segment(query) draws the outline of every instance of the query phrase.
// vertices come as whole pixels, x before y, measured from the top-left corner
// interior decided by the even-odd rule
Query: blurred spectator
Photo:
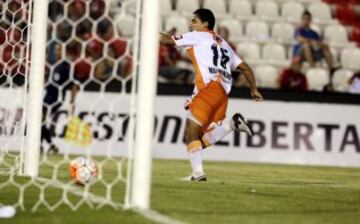
[[[48,15],[49,19],[50,19],[54,22],[58,21],[59,20],[63,17],[64,11],[64,5],[56,1],[51,1],[49,4],[49,8]]]
[[[217,30],[217,34],[223,38],[227,43],[228,41],[228,43],[232,49],[236,52],[236,47],[234,43],[229,40],[230,34],[230,33],[227,27],[223,26],[219,26]]]
[[[97,34],[98,36],[106,41],[108,41],[115,37],[113,25],[109,20],[105,19],[99,22],[97,26]]]
[[[113,58],[116,59],[124,55],[126,51],[128,45],[127,41],[115,35],[113,24],[112,24],[109,20],[105,19],[98,23],[97,30],[97,34],[100,38],[109,43],[108,55]]]
[[[102,59],[95,67],[95,71],[94,75],[96,79],[103,81],[108,80],[112,75],[114,67],[114,63],[112,60],[106,59]]]
[[[119,63],[117,70],[117,74],[122,78],[125,79],[131,76],[133,72],[133,59],[131,55],[126,55]]]
[[[297,91],[307,91],[308,89],[308,85],[306,77],[303,73],[301,73],[300,67],[301,67],[299,63],[292,63],[291,67],[283,70],[280,75],[279,79],[280,89],[284,90]]]
[[[182,84],[191,84],[193,79],[192,76],[192,71],[186,67],[185,63],[189,63],[189,61],[182,57],[178,50],[175,47],[171,46],[159,45],[159,75],[167,81]],[[177,32],[175,28],[167,32],[171,35],[173,35]]]
[[[7,6],[8,10],[6,10],[5,15],[6,15],[6,19],[9,21],[17,22],[23,18],[21,17],[27,13],[28,12],[24,9],[23,9],[20,1],[7,1],[9,2]]]
[[[230,33],[227,27],[223,26],[219,26],[217,30],[217,34],[223,38],[230,46],[234,51],[235,53],[236,51],[236,45],[232,42],[229,40],[230,34]],[[232,74],[234,86],[246,86],[247,84],[247,82],[245,78],[241,74],[239,70],[234,70],[236,71],[232,71]]]
[[[73,40],[67,44],[66,47],[66,58],[72,61],[76,60],[79,56],[80,57],[82,49],[82,45],[78,42],[74,40]]]
[[[132,48],[130,47],[128,55],[125,55],[128,47],[128,41],[118,36],[119,34],[121,37],[121,31],[119,30],[117,35],[115,32],[113,25],[109,20],[105,19],[98,23],[97,32],[98,36],[105,41],[109,43],[107,52],[109,57],[114,59],[118,59],[122,57],[118,64],[117,73],[120,77],[125,79],[131,76],[133,71],[133,60],[131,55],[132,53]]]
[[[76,36],[80,38],[81,40],[85,41],[89,39],[93,36],[92,33],[92,23],[87,20],[84,20],[76,26]]]
[[[91,70],[91,66],[92,62],[90,60],[81,58],[83,59],[78,59],[75,64],[74,74],[74,78],[79,81],[82,82],[86,81],[90,76]]]
[[[47,151],[47,153],[57,153],[59,148],[53,143],[52,138],[54,135],[55,126],[51,123],[49,127],[47,123],[51,122],[52,117],[58,110],[62,105],[65,100],[66,92],[71,90],[71,96],[70,103],[72,104],[71,111],[72,113],[74,109],[73,104],[77,91],[78,91],[78,87],[73,81],[70,74],[70,65],[67,61],[62,61],[62,50],[59,44],[52,42],[48,48],[48,53],[47,57],[49,64],[56,64],[56,65],[53,71],[46,70],[46,81],[44,101],[43,108],[43,121],[41,133],[41,151]]]
[[[131,47],[129,50],[130,55],[125,55],[126,51],[127,53],[128,44],[127,40],[123,39],[116,34],[112,23],[107,19],[103,19],[98,23],[97,28],[97,34],[99,38],[108,43],[107,55],[113,59],[117,59],[121,58],[118,63],[117,70],[117,75],[124,79],[131,76],[133,69],[133,65],[131,53]],[[109,72],[109,63],[107,62],[99,66],[98,71],[107,68]],[[121,31],[120,30],[118,34],[121,35]]]
[[[105,10],[105,2],[102,0],[92,0],[90,4],[90,17],[96,20],[102,16],[104,14]]]
[[[86,9],[86,5],[84,0],[73,0],[68,6],[68,18],[74,21],[76,21],[83,17],[85,15]]]
[[[92,61],[94,61],[102,57],[103,53],[103,44],[100,40],[96,38],[92,38],[88,43],[86,47],[86,56],[87,58],[91,58]]]
[[[0,21],[0,59],[0,85],[5,86],[22,86],[25,81],[25,64],[26,50],[26,46],[23,41],[27,30],[20,27],[18,27],[22,24],[12,25],[10,26],[6,20],[2,20],[4,21]],[[11,7],[16,7],[12,9],[15,9],[18,5],[16,4]]]
[[[56,35],[57,39],[63,42],[67,41],[71,36],[72,31],[73,27],[65,20],[63,21],[57,25],[56,31]]]
[[[58,62],[58,61],[62,59],[62,50],[61,45],[60,45],[53,41],[53,42],[50,43],[48,47],[47,58],[47,62],[50,64],[54,64]]]
[[[305,59],[309,63],[312,68],[316,65],[316,62],[322,60],[324,57],[328,66],[331,71],[333,70],[333,60],[331,52],[327,44],[323,43],[318,33],[310,28],[312,17],[311,13],[309,11],[305,11],[302,15],[302,19],[300,27],[295,30],[293,50],[293,63],[302,63]]]
[[[351,78],[349,82],[350,82],[350,87],[349,92],[352,93],[356,94],[360,94],[360,71],[356,73],[355,73],[352,78]]]

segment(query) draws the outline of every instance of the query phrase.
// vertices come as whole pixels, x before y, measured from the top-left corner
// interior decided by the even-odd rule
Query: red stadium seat
[[[360,26],[356,26],[358,27],[354,27],[351,34],[351,40],[357,42],[357,44],[360,48]]]
[[[353,4],[347,4],[341,3],[343,4],[337,4],[334,12],[335,16],[342,24],[349,25],[354,25],[358,23],[359,23],[359,21],[356,14],[355,8]]]
[[[330,4],[340,4],[344,2],[343,0],[323,0],[323,2]]]
[[[360,0],[350,0],[350,3],[354,4],[358,4],[359,5],[360,4]]]

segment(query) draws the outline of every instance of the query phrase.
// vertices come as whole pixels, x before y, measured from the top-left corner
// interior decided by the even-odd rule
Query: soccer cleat
[[[204,173],[203,175],[195,177],[196,176],[191,176],[191,181],[207,181],[207,177]]]
[[[244,117],[239,113],[235,113],[232,118],[232,125],[233,129],[239,132],[244,132],[251,136],[253,135],[253,133],[250,126],[248,124]]]
[[[202,181],[207,181],[207,177],[205,173],[197,173],[195,172],[189,176],[182,178],[179,180],[186,181],[193,181],[197,182]]]

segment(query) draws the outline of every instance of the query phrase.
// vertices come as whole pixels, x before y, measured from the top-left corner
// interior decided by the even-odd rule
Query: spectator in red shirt
[[[68,18],[74,21],[78,21],[79,20],[85,15],[86,11],[86,6],[85,1],[79,0],[74,0],[68,7]]]
[[[127,47],[128,44],[126,40],[119,37],[114,33],[114,28],[112,24],[109,20],[105,19],[100,22],[99,23],[97,27],[97,35],[106,42],[109,42],[109,48],[108,53],[110,57],[117,58],[122,56],[125,54]],[[118,34],[121,35],[121,33]]]
[[[125,78],[129,77],[132,73],[132,64],[131,48],[129,54],[125,55],[127,51],[128,45],[128,41],[118,36],[119,34],[121,37],[121,30],[117,35],[114,30],[113,24],[107,19],[99,21],[97,28],[97,33],[98,37],[105,41],[109,43],[107,52],[109,57],[116,59],[123,57],[119,63],[117,67],[117,73],[120,77]],[[100,66],[98,70],[99,70],[108,66]]]
[[[300,69],[301,65],[300,63],[292,63],[291,67],[283,70],[281,74],[279,79],[280,87],[283,90],[298,91],[307,91],[308,89],[308,85],[306,77],[301,71]]]

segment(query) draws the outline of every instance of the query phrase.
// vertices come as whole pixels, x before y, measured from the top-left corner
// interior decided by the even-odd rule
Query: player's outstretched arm
[[[171,35],[163,33],[160,33],[160,44],[164,45],[173,46],[175,45],[175,41],[172,39]]]
[[[245,76],[249,84],[251,92],[251,95],[254,100],[259,101],[263,100],[263,96],[262,95],[258,90],[256,85],[256,81],[253,73],[251,68],[244,62],[238,66],[238,67],[242,72]]]

